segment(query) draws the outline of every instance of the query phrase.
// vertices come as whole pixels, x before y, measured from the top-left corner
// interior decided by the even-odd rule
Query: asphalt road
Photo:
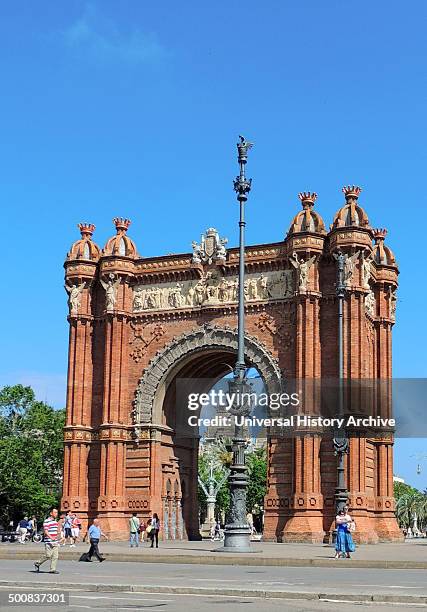
[[[251,591],[283,591],[295,593],[354,594],[376,594],[422,596],[427,597],[427,586],[424,570],[408,570],[345,568],[345,559],[342,568],[311,568],[247,566],[227,566],[139,563],[124,562],[82,563],[71,561],[59,561],[58,565],[59,575],[48,574],[49,567],[46,562],[40,573],[36,573],[31,562],[26,560],[0,560],[0,581],[14,581],[17,586],[30,585],[34,588],[38,585],[69,583],[76,584],[84,591],[84,584],[105,585],[141,585],[165,587],[193,587],[216,589],[239,589],[244,591],[244,595],[251,595]]]
[[[414,606],[383,604],[364,604],[348,602],[289,600],[260,599],[246,597],[200,596],[194,595],[123,593],[118,594],[98,592],[73,591],[70,595],[70,601],[69,605],[62,607],[57,606],[53,607],[39,606],[32,608],[41,612],[82,612],[86,610],[105,610],[113,612],[156,610],[167,612],[220,612],[225,609],[235,608],[235,611],[249,612],[253,611],[274,612],[292,611],[299,612],[384,612],[391,610],[398,612],[405,610],[415,611],[420,606]],[[30,606],[1,607],[8,612],[29,612]],[[0,594],[4,591],[0,587]]]

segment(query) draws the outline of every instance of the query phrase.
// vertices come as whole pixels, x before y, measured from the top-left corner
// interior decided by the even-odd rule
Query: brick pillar
[[[356,521],[357,529],[355,533],[355,539],[360,543],[374,543],[378,542],[371,511],[373,503],[372,490],[368,490],[367,485],[369,481],[366,468],[369,462],[368,454],[369,452],[366,438],[352,437],[349,441],[349,452],[346,463],[347,488],[349,492],[348,504],[352,515]],[[345,377],[357,380],[366,377],[366,357],[369,352],[369,341],[366,330],[366,325],[364,299],[365,294],[358,291],[349,293],[345,307],[345,338],[344,355],[348,357],[345,361]],[[353,406],[363,404],[363,394],[356,399],[353,389],[352,396]]]
[[[88,506],[88,453],[92,438],[91,421],[91,401],[93,368],[92,363],[92,317],[87,313],[90,307],[90,301],[89,288],[83,291],[81,310],[87,311],[80,315],[70,315],[68,370],[66,416],[66,422],[64,430],[64,454],[63,487],[61,506],[62,510],[72,510],[78,512],[84,524],[87,518]]]
[[[125,316],[114,314],[107,314],[105,321],[104,391],[102,418],[102,423],[99,429],[99,436],[101,448],[101,461],[100,492],[98,500],[98,509],[99,515],[102,520],[103,529],[115,538],[125,537],[127,533],[126,517],[124,513],[127,509],[125,497],[125,459],[126,451],[125,447],[128,436],[127,427],[127,416],[130,412],[127,393],[127,364],[128,328]]]
[[[323,496],[321,492],[320,469],[320,436],[308,431],[306,437],[299,436],[292,440],[293,466],[294,477],[292,491],[290,498],[290,517],[284,526],[283,535],[283,541],[322,542],[324,537],[323,524]],[[296,378],[305,382],[306,393],[303,399],[304,409],[308,414],[315,414],[320,411],[320,398],[316,396],[311,380],[320,379],[320,357],[319,296],[301,295],[297,305],[296,330]]]
[[[375,529],[381,541],[402,541],[403,537],[394,514],[395,502],[393,488],[393,447],[394,441],[392,435],[389,438],[374,440],[375,458],[375,488],[374,519]],[[378,357],[377,367],[382,391],[386,395],[384,387],[389,380],[390,397],[387,397],[389,405],[382,409],[383,415],[391,416],[390,412],[391,404],[391,355],[392,323],[388,309],[389,305],[385,297],[388,290],[387,286],[380,285],[378,293],[378,299],[380,319],[376,326]]]

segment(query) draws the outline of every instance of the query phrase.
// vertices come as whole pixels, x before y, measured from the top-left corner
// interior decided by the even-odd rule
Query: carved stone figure
[[[376,306],[375,296],[373,291],[370,291],[365,297],[365,308],[367,312],[368,313],[372,316],[375,316],[375,304]]]
[[[117,289],[120,283],[120,278],[115,279],[115,275],[113,273],[109,273],[107,282],[101,279],[100,281],[106,293],[106,308],[107,312],[114,310],[116,304],[117,298]]]
[[[218,295],[219,291],[218,286],[218,279],[217,275],[212,272],[208,272],[206,276],[206,295],[205,299],[209,302],[218,302]]]
[[[233,301],[237,301],[237,293],[238,281],[236,280],[232,280],[234,281],[229,281],[229,292],[230,300]]]
[[[224,303],[229,301],[229,285],[226,279],[222,278],[219,284],[218,289],[218,298],[220,302]]]
[[[175,287],[171,288],[169,291],[168,302],[169,300],[169,305],[174,308],[180,308],[183,304],[182,287],[184,286],[180,283],[177,283]]]
[[[206,290],[204,281],[202,279],[197,282],[197,283],[194,288],[195,294],[195,305],[201,306],[204,303],[205,299],[205,292]]]
[[[226,258],[226,250],[225,246],[228,242],[228,238],[220,238],[219,243],[218,245],[217,243],[216,259],[219,260],[225,260]]]
[[[267,299],[268,297],[268,277],[264,276],[262,272],[259,279],[260,295],[261,299]]]
[[[244,282],[244,300],[247,301],[249,300],[249,280],[246,279]]]
[[[254,300],[258,299],[257,279],[253,278],[251,278],[248,283],[248,296],[250,300]]]
[[[81,294],[85,287],[85,283],[81,283],[83,284],[77,286],[75,285],[70,285],[66,284],[64,286],[68,294],[68,303],[70,314],[75,316],[78,312],[81,302]]]
[[[397,298],[396,291],[391,290],[390,293],[390,317],[392,321],[395,321],[396,317]]]
[[[344,264],[344,284],[347,289],[351,286],[356,264],[360,254],[360,251],[358,251],[351,256],[346,256]]]
[[[194,300],[195,296],[195,290],[192,283],[189,287],[188,290],[186,300],[187,305],[192,306],[196,305],[195,304]]]
[[[146,291],[142,289],[139,289],[134,292],[133,306],[133,310],[135,311],[139,311],[144,309],[145,305],[145,297]]]
[[[192,244],[193,254],[192,259],[192,263],[194,264],[198,264],[202,262],[201,248],[199,244],[195,241],[193,241]]]
[[[371,275],[371,259],[372,261],[371,254],[370,256],[362,258],[362,287],[366,289],[370,288],[369,282]]]
[[[305,261],[302,258],[298,260],[298,256],[295,251],[289,261],[294,266],[298,273],[298,285],[299,291],[305,291],[307,290],[309,271],[315,260],[316,256],[312,256],[309,260]]]

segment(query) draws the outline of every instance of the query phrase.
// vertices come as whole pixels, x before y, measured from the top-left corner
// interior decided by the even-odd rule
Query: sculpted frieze
[[[186,280],[179,282],[172,282],[147,285],[135,285],[133,292],[133,312],[140,312],[156,310],[172,310],[180,308],[195,307],[236,303],[238,298],[238,277],[224,276],[218,271],[208,271],[205,276],[197,280]],[[282,299],[291,297],[294,293],[294,270],[288,269],[286,270],[247,274],[244,285],[244,293],[246,302],[253,302],[274,299]]]

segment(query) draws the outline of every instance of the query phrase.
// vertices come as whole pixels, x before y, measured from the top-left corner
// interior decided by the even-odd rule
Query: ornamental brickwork
[[[234,364],[237,347],[237,291],[238,249],[228,248],[215,229],[209,228],[200,243],[193,242],[192,253],[143,258],[128,235],[129,219],[115,218],[116,233],[102,251],[92,240],[94,225],[80,223],[81,239],[73,244],[65,262],[66,287],[69,298],[69,354],[62,509],[77,511],[84,521],[98,515],[112,538],[125,538],[128,534],[128,518],[134,510],[146,518],[154,511],[161,517],[164,539],[199,538],[197,494],[198,439],[182,436],[182,422],[188,413],[176,403],[175,379],[221,379]],[[395,318],[398,269],[392,252],[384,242],[387,231],[371,229],[366,213],[358,203],[359,187],[344,187],[345,203],[337,213],[328,233],[315,207],[316,193],[300,193],[302,209],[295,217],[283,242],[246,247],[246,363],[257,368],[270,392],[280,389],[280,379],[336,377],[338,372],[338,333],[335,254],[339,249],[347,255],[345,274],[344,333],[345,376],[355,378],[391,378],[391,333]],[[314,433],[296,439],[268,437],[268,478],[265,505],[265,537],[270,540],[320,542],[329,534],[334,521],[334,491],[336,484],[336,461],[331,440]],[[350,510],[357,523],[356,538],[363,543],[402,539],[394,516],[392,439],[353,438],[345,461]],[[209,391],[196,382],[193,392]]]

